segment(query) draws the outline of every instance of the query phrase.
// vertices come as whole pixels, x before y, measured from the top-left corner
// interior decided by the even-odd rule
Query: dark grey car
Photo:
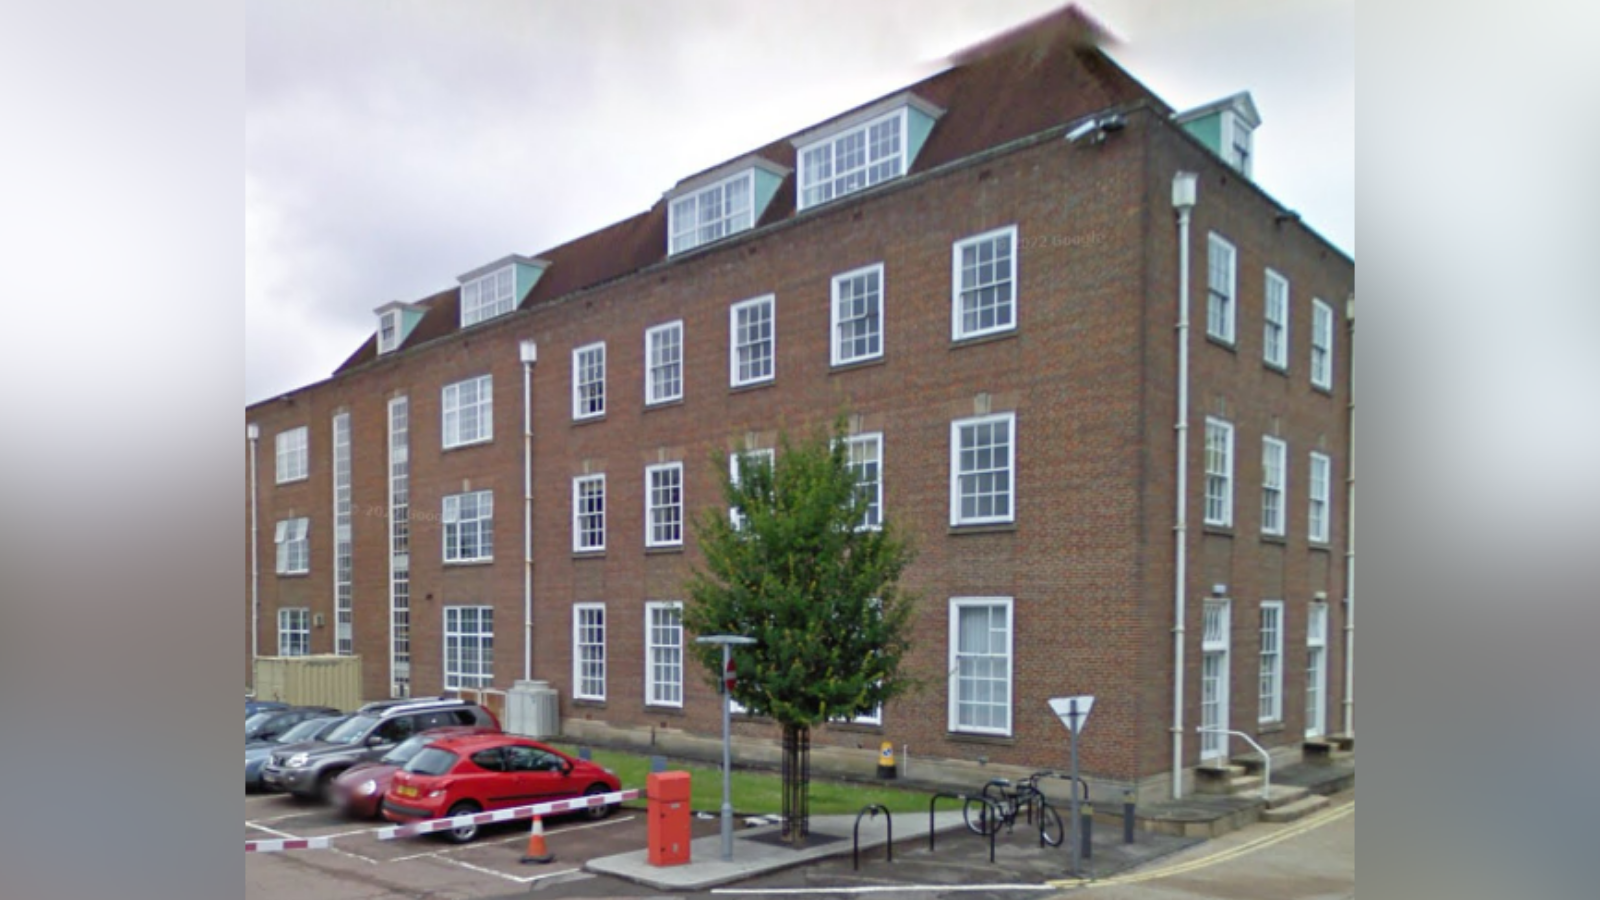
[[[340,715],[340,711],[329,707],[313,706],[306,706],[262,711],[246,717],[246,741],[247,747],[254,743],[273,741],[291,728],[310,718]]]
[[[267,789],[286,791],[301,797],[331,799],[332,783],[335,777],[357,763],[377,759],[414,734],[439,727],[463,725],[501,728],[493,714],[477,704],[459,700],[430,700],[368,704],[316,743],[277,750],[272,753],[262,771],[263,784]]]

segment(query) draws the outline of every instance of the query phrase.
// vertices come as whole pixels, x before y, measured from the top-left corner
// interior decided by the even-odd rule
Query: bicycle
[[[1037,771],[1023,783],[1014,785],[1008,778],[993,779],[985,784],[979,796],[967,800],[963,809],[964,820],[969,830],[976,834],[986,836],[997,833],[1003,825],[1010,834],[1019,812],[1025,812],[1028,823],[1032,824],[1037,813],[1041,844],[1055,847],[1061,845],[1065,835],[1062,818],[1038,787],[1039,779],[1055,776],[1053,771]]]

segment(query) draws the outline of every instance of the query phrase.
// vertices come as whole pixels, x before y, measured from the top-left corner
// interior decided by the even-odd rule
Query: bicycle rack
[[[880,811],[885,815],[888,839],[888,861],[893,863],[893,837],[892,814],[885,806],[878,804],[873,804],[862,808],[857,817],[853,831],[853,870],[859,870],[859,829],[862,818],[869,815],[875,819]]]
[[[982,802],[985,807],[985,815],[994,815],[998,821],[999,807],[988,797],[949,793],[940,793],[931,796],[929,811],[929,849],[931,853],[935,848],[935,806],[940,799],[960,800],[964,805],[972,801]],[[998,828],[991,830],[987,828],[989,841],[989,860],[992,865],[995,861],[995,838]]]

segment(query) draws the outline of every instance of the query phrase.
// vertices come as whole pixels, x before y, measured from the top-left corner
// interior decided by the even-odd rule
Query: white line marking
[[[291,819],[314,816],[325,815],[324,811],[310,811],[284,815],[269,818],[255,819],[256,823],[274,823],[284,821]]]
[[[475,848],[495,846],[528,840],[526,835],[520,834],[493,841],[472,843],[434,851],[393,858],[388,862],[400,862],[433,857],[441,858],[445,855]],[[547,836],[625,823],[636,820],[638,816],[624,816],[578,826],[563,827],[557,831],[546,831]]]
[[[366,863],[373,866],[377,866],[381,864],[380,860],[370,858],[360,854],[330,846],[328,849],[332,852],[339,855],[349,857]]]
[[[446,857],[439,857],[440,861],[483,874],[493,876],[504,880],[523,885],[527,885],[538,881],[578,872],[582,870],[576,868],[547,873],[528,877],[513,876],[494,870]]]
[[[1056,891],[1060,889],[1048,884],[931,885],[906,884],[853,887],[742,889],[736,888],[712,889],[712,894],[782,895],[865,894],[895,892],[978,892],[1001,891]]]
[[[303,839],[300,836],[278,830],[253,822],[246,821],[246,827],[253,828],[282,839],[293,840]]]

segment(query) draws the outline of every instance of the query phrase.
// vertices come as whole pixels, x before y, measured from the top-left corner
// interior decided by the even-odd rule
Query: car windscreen
[[[457,754],[434,747],[426,747],[405,765],[404,770],[408,773],[431,776],[437,776],[446,774],[452,769],[458,760]]]
[[[256,733],[265,724],[277,715],[276,711],[271,712],[260,712],[247,717],[246,722],[246,732],[247,736]]]
[[[354,716],[347,721],[330,732],[322,739],[328,742],[336,744],[350,744],[358,742],[367,731],[377,723],[378,719],[368,716]]]
[[[317,734],[333,720],[327,717],[305,720],[286,731],[277,739],[279,743],[290,744],[310,740],[315,738]]]
[[[439,735],[419,734],[407,739],[383,756],[379,762],[390,765],[403,766],[430,744],[439,739]]]

